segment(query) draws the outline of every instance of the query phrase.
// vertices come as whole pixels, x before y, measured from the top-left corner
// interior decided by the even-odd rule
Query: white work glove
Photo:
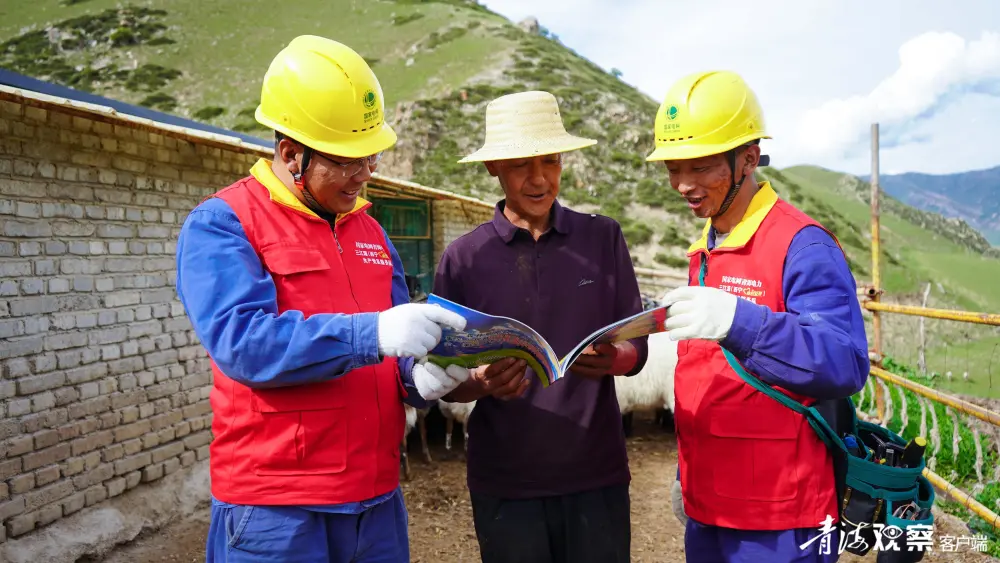
[[[412,376],[415,387],[422,398],[429,401],[439,399],[449,393],[470,377],[470,370],[457,365],[449,365],[445,370],[433,363],[427,362],[425,363],[414,363],[412,370]]]
[[[383,357],[403,357],[407,356],[419,358],[423,357],[440,342],[442,333],[440,325],[446,325],[458,330],[464,330],[466,322],[465,318],[456,313],[435,305],[423,303],[410,303],[396,306],[378,314],[378,352]]]
[[[668,307],[665,325],[669,338],[675,341],[687,339],[701,339],[719,341],[727,336],[732,325],[737,305],[737,297],[720,289],[701,286],[683,286],[675,289],[665,294],[660,305]]]

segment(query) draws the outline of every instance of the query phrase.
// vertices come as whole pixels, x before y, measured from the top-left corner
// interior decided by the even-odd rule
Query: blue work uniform
[[[256,358],[274,358],[274,364],[257,366],[246,385],[265,386],[280,381],[283,386],[301,384],[349,371],[352,366],[365,364],[378,343],[343,338],[349,334],[376,336],[376,326],[358,327],[358,323],[375,323],[373,316],[353,319],[349,316],[334,316],[308,327],[291,317],[277,319],[269,329],[282,335],[278,338],[253,337],[254,326],[249,316],[227,315],[231,303],[249,303],[269,311],[277,311],[275,288],[268,272],[246,266],[260,262],[232,208],[220,198],[211,198],[200,204],[186,217],[177,244],[177,291],[192,323],[197,328],[211,357],[228,362],[245,351],[240,347],[254,346]],[[360,562],[373,563],[409,561],[407,514],[400,488],[363,502],[321,506],[247,506],[228,504],[212,498],[210,525],[206,548],[206,562],[269,561],[323,563]],[[401,260],[387,235],[385,239],[393,267],[391,298],[393,307],[410,301]],[[403,401],[419,409],[427,406],[412,383],[413,358],[398,359],[406,397]],[[295,370],[287,365],[289,354],[295,355]],[[224,342],[228,345],[212,348],[215,342]],[[274,350],[259,350],[272,345]]]

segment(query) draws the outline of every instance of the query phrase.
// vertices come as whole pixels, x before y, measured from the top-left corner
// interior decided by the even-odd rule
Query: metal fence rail
[[[922,473],[933,485],[947,495],[954,499],[967,509],[981,517],[985,521],[996,529],[1000,529],[1000,516],[978,501],[970,495],[949,482],[938,474],[925,467]],[[867,421],[871,421],[871,417],[859,411],[858,417]]]
[[[876,122],[871,128],[872,142],[871,202],[871,237],[872,281],[870,286],[859,287],[859,295],[865,298],[861,305],[873,314],[872,355],[871,374],[889,384],[905,388],[919,395],[996,426],[1000,427],[1000,414],[934,389],[924,386],[909,379],[883,369],[882,330],[881,313],[901,314],[979,324],[1000,326],[1000,314],[983,313],[881,303],[881,298],[884,292],[881,286],[880,255],[881,251],[879,205],[880,194],[879,181],[879,128]],[[996,530],[1000,532],[1000,516],[967,493],[926,467],[922,474],[937,488],[983,519]],[[886,419],[884,392],[881,385],[875,385],[876,418],[881,421]],[[871,418],[859,411],[857,415],[866,419]]]
[[[688,280],[686,274],[670,271],[647,268],[637,267],[634,269],[641,290],[646,293],[652,294],[657,298],[661,297],[666,291],[674,288],[688,285]]]
[[[1000,314],[996,314],[955,310],[938,309],[915,306],[888,304],[872,301],[863,302],[864,309],[875,312],[885,312],[939,319],[986,325],[1000,326]]]
[[[925,386],[904,377],[873,366],[870,371],[872,375],[885,381],[908,389],[917,394],[950,407],[957,411],[973,416],[996,426],[1000,427],[1000,414],[940,391]],[[880,418],[884,413],[879,413]]]

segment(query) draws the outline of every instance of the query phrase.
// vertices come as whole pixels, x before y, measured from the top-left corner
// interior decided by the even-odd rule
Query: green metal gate
[[[385,229],[393,245],[401,258],[411,294],[411,299],[422,300],[431,289],[434,271],[433,245],[431,224],[432,218],[430,201],[424,200],[368,197],[373,204],[370,213]]]

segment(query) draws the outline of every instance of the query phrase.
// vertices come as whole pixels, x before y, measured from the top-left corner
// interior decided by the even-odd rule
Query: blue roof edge
[[[11,87],[76,101],[109,107],[120,113],[168,125],[183,127],[204,132],[234,137],[251,144],[269,147],[273,145],[273,141],[215,126],[148,108],[81,91],[65,86],[41,80],[14,72],[0,67],[0,84]]]

